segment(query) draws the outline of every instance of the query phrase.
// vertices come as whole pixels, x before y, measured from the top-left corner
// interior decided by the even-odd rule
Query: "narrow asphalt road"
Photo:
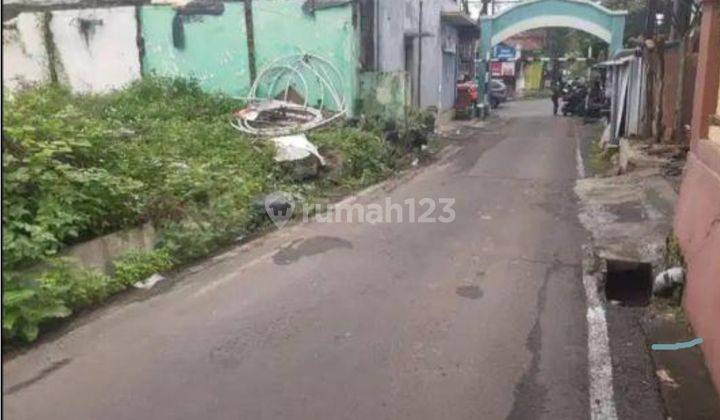
[[[6,419],[415,419],[583,419],[589,416],[586,304],[581,275],[581,245],[586,235],[579,223],[573,186],[576,178],[576,131],[582,129],[571,119],[550,117],[549,100],[508,103],[488,125],[454,139],[455,152],[410,178],[359,197],[357,203],[401,203],[410,198],[455,198],[453,223],[311,223],[288,227],[216,258],[184,274],[167,290],[117,304],[82,319],[69,331],[4,363],[4,413]]]

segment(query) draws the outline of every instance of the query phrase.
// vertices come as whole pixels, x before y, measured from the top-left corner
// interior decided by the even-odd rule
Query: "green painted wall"
[[[184,24],[185,48],[180,50],[173,45],[172,24],[175,12],[170,6],[144,6],[141,10],[142,33],[145,44],[145,53],[143,59],[143,73],[197,78],[203,88],[213,91],[222,91],[234,96],[245,97],[250,87],[244,14],[244,3],[225,3],[225,12],[219,16],[198,16]],[[253,2],[256,60],[258,74],[265,64],[278,57],[305,52],[314,53],[330,61],[338,70],[343,78],[343,90],[347,101],[351,108],[356,103],[359,65],[359,34],[353,23],[353,5],[348,5],[316,11],[314,15],[305,14],[301,8],[304,0],[265,0]]]
[[[236,96],[245,95],[249,86],[249,73],[247,63],[247,50],[245,38],[244,7],[243,3],[226,3],[224,13],[219,16],[197,16],[194,21],[184,23],[185,49],[178,49],[173,45],[172,24],[176,12],[169,6],[146,6],[141,8],[141,17],[142,33],[145,45],[142,67],[144,74],[153,73],[164,76],[179,76],[196,78],[204,89],[220,91]]]
[[[273,59],[290,54],[306,52],[313,53],[330,61],[338,70],[343,77],[344,85],[343,91],[348,104],[352,107],[357,97],[357,80],[359,69],[359,33],[353,24],[353,6],[349,5],[316,11],[313,17],[302,12],[301,6],[305,1],[287,0],[262,0],[253,2],[253,8],[258,70]]]
[[[405,107],[410,105],[410,84],[407,72],[402,71],[398,72],[365,72],[360,74],[359,79],[359,92],[360,103],[363,113],[370,115],[378,115],[384,118],[401,120],[405,118]]]

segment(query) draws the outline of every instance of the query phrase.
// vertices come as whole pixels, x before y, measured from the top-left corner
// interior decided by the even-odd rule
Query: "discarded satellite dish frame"
[[[232,125],[238,130],[251,135],[273,137],[305,132],[327,124],[347,114],[347,104],[342,92],[342,78],[339,72],[329,61],[311,54],[299,54],[279,58],[269,63],[259,74],[252,86],[247,98],[247,106],[234,114],[235,121]]]

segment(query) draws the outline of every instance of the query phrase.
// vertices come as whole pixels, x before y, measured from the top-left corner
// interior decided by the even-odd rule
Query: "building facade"
[[[479,31],[477,24],[462,9],[461,2],[454,0],[394,0],[377,2],[377,63],[376,70],[382,72],[406,72],[409,77],[411,103],[422,108],[435,107],[441,110],[450,110],[454,105],[457,81],[465,77],[474,78],[474,61]]]

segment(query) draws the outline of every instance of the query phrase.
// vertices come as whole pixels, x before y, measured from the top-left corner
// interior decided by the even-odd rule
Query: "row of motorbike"
[[[599,86],[589,91],[587,87],[584,83],[575,83],[573,84],[568,84],[562,88],[562,96],[563,104],[561,111],[564,116],[574,115],[589,118],[609,118],[610,114],[610,99],[605,96]]]

